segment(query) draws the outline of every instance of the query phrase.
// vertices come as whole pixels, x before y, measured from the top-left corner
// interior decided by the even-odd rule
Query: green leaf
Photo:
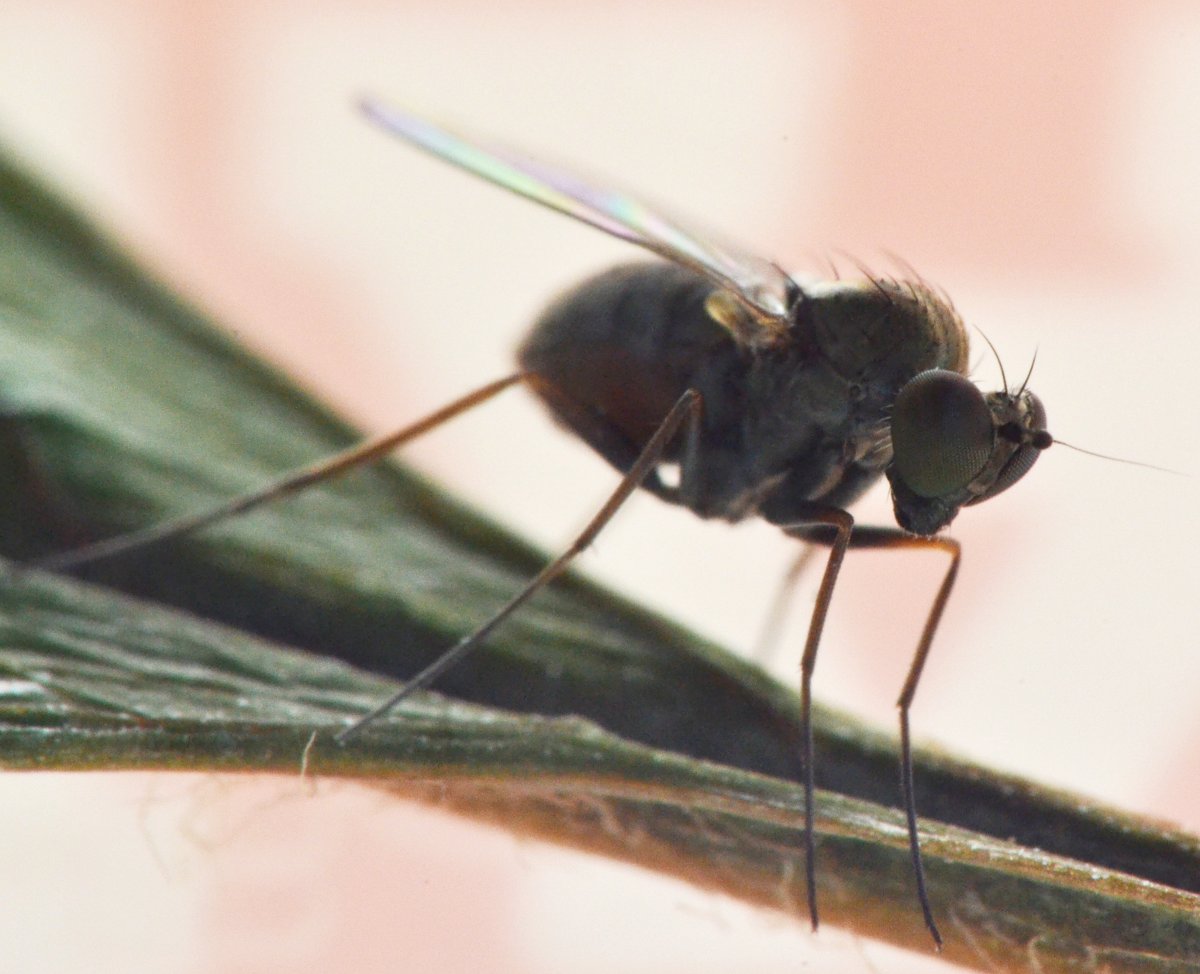
[[[0,588],[0,761],[7,768],[149,768],[299,771],[352,778],[518,830],[632,861],[804,917],[801,794],[794,783],[798,739],[796,698],[754,667],[577,578],[554,585],[502,628],[479,656],[448,674],[436,694],[421,695],[344,748],[329,737],[513,595],[545,560],[408,472],[386,466],[354,474],[196,536],[94,566],[87,582],[35,573],[12,574]],[[18,559],[199,509],[353,442],[352,433],[142,275],[87,224],[11,164],[0,162],[0,445],[0,548]],[[939,755],[922,753],[916,771],[932,903],[946,930],[948,959],[988,970],[1200,971],[1200,845],[1194,839]],[[824,709],[818,715],[818,873],[824,918],[901,945],[930,949],[913,894],[903,817],[896,809],[895,743]]]

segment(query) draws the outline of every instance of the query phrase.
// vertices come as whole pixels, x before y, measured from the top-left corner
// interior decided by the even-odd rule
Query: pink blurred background
[[[368,430],[394,427],[499,374],[541,303],[583,274],[634,254],[619,244],[459,174],[386,139],[354,114],[353,98],[368,91],[616,179],[799,270],[819,273],[828,254],[847,253],[884,269],[895,252],[951,294],[965,318],[993,339],[1013,377],[1038,353],[1034,381],[1056,436],[1089,449],[1178,468],[1194,476],[1177,478],[1053,449],[1020,488],[956,521],[965,564],[913,712],[917,735],[971,758],[1200,829],[1200,756],[1196,381],[1198,353],[1194,284],[1200,239],[1200,9],[1188,2],[758,2],[207,2],[6,2],[0,6],[0,131],[185,293]],[[946,965],[750,910],[613,865],[545,849],[341,786],[189,777],[4,775],[0,941],[24,971],[495,971],[924,970]],[[713,526],[644,497],[633,503],[584,560],[584,569],[739,650],[750,646],[791,546],[766,525]],[[561,546],[611,489],[612,472],[516,395],[419,443],[409,458],[541,545]],[[820,697],[885,726],[941,564],[883,553],[848,560],[816,679]],[[791,681],[805,621],[798,610],[774,669]],[[891,519],[882,488],[855,510],[863,522]],[[994,386],[995,364],[980,355],[979,376]]]

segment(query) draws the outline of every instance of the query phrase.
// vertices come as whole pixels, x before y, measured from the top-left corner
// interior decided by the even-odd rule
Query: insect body
[[[619,267],[584,283],[548,309],[520,350],[519,360],[555,416],[620,470],[628,470],[676,401],[689,389],[699,393],[702,404],[691,435],[679,435],[665,447],[661,461],[679,465],[679,484],[667,486],[653,469],[640,484],[665,500],[686,506],[699,515],[734,521],[757,515],[779,525],[793,525],[814,502],[846,508],[886,470],[892,455],[888,418],[899,391],[913,376],[931,369],[964,371],[968,349],[959,318],[922,285],[869,282],[838,283],[791,290],[788,328],[755,345],[713,318],[713,283],[687,268],[662,263]],[[902,514],[912,529],[931,534],[935,528],[918,501]]]
[[[693,232],[628,196],[605,190],[502,148],[464,137],[372,100],[363,106],[367,115],[390,132],[485,179],[643,248],[666,261],[623,266],[595,277],[562,297],[545,312],[519,351],[520,373],[491,383],[418,422],[213,510],[39,562],[44,567],[67,567],[204,526],[377,457],[521,381],[541,398],[558,421],[586,441],[624,476],[611,497],[575,541],[490,619],[410,680],[402,690],[338,735],[342,742],[477,648],[497,626],[568,566],[639,486],[705,517],[733,521],[760,516],[792,536],[830,548],[801,660],[801,721],[807,892],[812,925],[817,926],[811,685],[820,638],[842,559],[849,548],[926,548],[945,552],[950,563],[934,600],[899,699],[902,787],[918,900],[935,945],[941,943],[925,887],[913,793],[908,713],[930,645],[958,569],[959,543],[936,534],[964,507],[994,496],[1021,478],[1050,440],[1041,403],[1025,387],[983,395],[966,377],[969,340],[961,320],[948,302],[924,282],[880,278],[822,283],[792,279],[775,265]],[[890,482],[898,527],[857,527],[846,508],[883,474]]]

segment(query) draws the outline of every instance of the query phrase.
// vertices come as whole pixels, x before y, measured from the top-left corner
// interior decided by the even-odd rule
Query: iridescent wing
[[[785,273],[772,263],[733,248],[694,231],[624,193],[595,186],[571,174],[495,144],[459,134],[374,99],[365,99],[361,106],[367,117],[393,134],[442,159],[510,191],[636,245],[703,275],[734,298],[754,325],[775,337],[787,328],[789,281]]]

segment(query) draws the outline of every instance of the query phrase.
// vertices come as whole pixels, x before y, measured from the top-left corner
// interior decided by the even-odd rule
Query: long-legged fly
[[[969,336],[949,300],[922,280],[872,276],[824,283],[792,277],[773,264],[691,230],[625,194],[602,188],[503,148],[461,135],[373,100],[362,105],[368,118],[399,138],[513,192],[644,248],[661,260],[620,266],[591,278],[562,296],[544,312],[517,353],[519,371],[475,391],[401,431],[381,437],[212,510],[39,561],[42,567],[66,568],[201,527],[371,460],[520,382],[532,389],[559,423],[583,439],[622,474],[619,485],[579,536],[485,624],[453,646],[381,705],[339,733],[346,740],[479,647],[493,630],[568,566],[638,487],[705,517],[733,521],[760,516],[792,537],[829,549],[801,660],[800,694],[807,895],[812,926],[817,926],[811,685],[820,639],[844,554],[851,548],[920,548],[941,551],[949,559],[899,696],[902,796],[919,905],[936,946],[942,944],[926,891],[914,801],[909,709],[961,560],[959,542],[938,534],[964,507],[994,497],[1021,478],[1051,441],[1042,404],[1025,386],[984,394],[967,377]],[[897,526],[857,526],[846,508],[883,475],[890,483]]]

